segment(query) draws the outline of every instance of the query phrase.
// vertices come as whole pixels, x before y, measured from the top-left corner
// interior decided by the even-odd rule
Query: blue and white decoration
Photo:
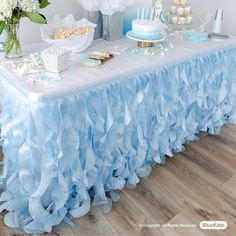
[[[231,47],[207,53],[203,55],[131,76],[127,79],[114,82],[69,96],[47,101],[45,100],[35,102],[24,96],[6,81],[2,81],[1,98],[4,108],[0,116],[2,142],[4,154],[4,172],[1,178],[1,183],[4,189],[0,199],[0,211],[7,210],[4,220],[5,224],[12,228],[22,228],[28,233],[50,232],[53,226],[59,224],[63,221],[70,223],[71,217],[80,217],[88,213],[92,205],[96,206],[104,212],[108,212],[112,206],[112,202],[119,199],[119,191],[125,187],[134,188],[141,178],[146,178],[149,174],[153,165],[165,163],[166,156],[172,157],[173,154],[184,150],[183,144],[196,139],[196,135],[201,131],[217,134],[225,123],[236,123],[234,94],[236,70],[236,47]]]

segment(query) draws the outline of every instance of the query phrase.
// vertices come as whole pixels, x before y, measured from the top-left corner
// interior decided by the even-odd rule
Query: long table
[[[70,68],[61,74],[62,80],[49,84],[38,82],[32,84],[25,78],[13,73],[5,66],[0,65],[2,111],[0,117],[2,146],[4,154],[4,170],[0,180],[3,190],[0,200],[0,211],[8,210],[3,222],[10,227],[23,229],[29,233],[51,232],[53,226],[65,221],[69,224],[71,217],[80,217],[88,213],[92,205],[106,213],[112,208],[112,201],[119,200],[119,191],[125,187],[134,188],[141,178],[146,178],[155,164],[164,164],[167,156],[171,157],[176,153],[184,150],[183,144],[196,139],[196,134],[202,131],[217,134],[225,123],[236,123],[235,89],[236,71],[236,38],[232,37],[222,42],[214,41],[196,43],[180,40],[174,41],[174,48],[164,56],[147,56],[130,53],[122,53],[107,64],[97,69],[81,68],[79,61],[90,51],[109,48],[115,45],[129,47],[135,47],[134,42],[124,39],[114,42],[96,41],[85,53],[73,55]],[[25,52],[32,52],[47,47],[45,44],[27,45]]]

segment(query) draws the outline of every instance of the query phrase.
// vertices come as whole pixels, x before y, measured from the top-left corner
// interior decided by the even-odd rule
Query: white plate
[[[161,33],[161,37],[154,39],[147,39],[139,38],[133,35],[132,31],[129,31],[126,35],[127,37],[133,40],[143,42],[152,43],[156,43],[164,41],[166,39],[166,35],[165,33]]]

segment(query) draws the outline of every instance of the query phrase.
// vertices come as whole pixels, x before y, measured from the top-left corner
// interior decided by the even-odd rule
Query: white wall
[[[66,16],[68,13],[72,13],[75,17],[76,19],[81,18],[82,10],[77,0],[48,0],[51,4],[46,8],[41,11],[47,18],[49,20],[56,14],[58,14],[62,16]],[[20,25],[20,38],[22,42],[23,43],[36,42],[41,41],[40,29],[40,25],[35,24],[31,22],[27,19],[22,19],[22,21]]]
[[[223,31],[228,34],[235,35],[236,35],[236,1],[234,0],[191,0],[194,11],[198,12],[202,14],[211,13],[215,13],[215,10],[219,8],[223,9],[224,10],[224,14]]]
[[[217,8],[222,8],[224,11],[224,29],[225,33],[236,35],[236,0],[190,0],[193,8],[193,11],[198,13],[202,15],[210,12],[214,13]],[[79,5],[77,0],[50,0],[51,4],[48,8],[46,8],[43,12],[49,20],[54,14],[59,13],[62,17],[69,13],[73,13],[76,19],[82,18],[83,11]],[[27,19],[23,19],[20,26],[20,36],[22,43],[25,43],[41,41],[41,38],[39,28],[41,26],[31,23]],[[143,1],[143,4],[150,4],[151,0],[137,0],[139,6]],[[171,0],[163,0],[164,4],[171,2]],[[134,9],[132,6],[130,9]]]

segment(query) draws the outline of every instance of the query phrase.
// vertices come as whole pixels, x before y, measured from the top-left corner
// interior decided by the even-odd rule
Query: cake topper
[[[154,20],[156,20],[160,19],[161,13],[163,8],[162,1],[163,0],[153,0],[154,15]]]
[[[149,8],[143,7],[141,10],[141,12],[139,8],[137,10],[137,20],[146,21],[152,21],[154,16],[154,8],[151,9],[151,12],[149,12]]]
[[[162,9],[163,9],[162,0],[153,0],[153,2],[152,7],[150,12],[149,13],[149,8],[144,7],[140,10],[138,7],[137,11],[137,20],[145,21],[160,20]]]
[[[213,15],[212,13],[207,13],[204,19],[203,17],[202,20],[204,21],[200,22],[200,24],[197,30],[197,31],[202,32],[206,32],[207,30],[207,28],[211,21],[212,21]]]

